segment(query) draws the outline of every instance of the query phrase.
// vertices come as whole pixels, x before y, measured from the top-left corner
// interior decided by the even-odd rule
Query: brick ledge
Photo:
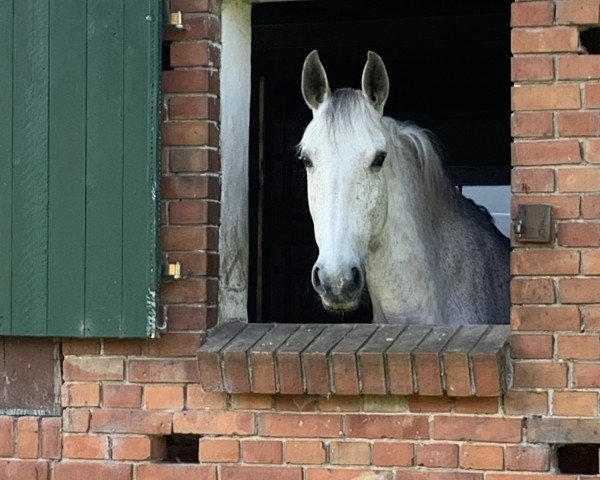
[[[466,397],[490,397],[502,395],[506,388],[509,326],[484,326],[432,327],[426,326],[319,324],[296,325],[284,324],[251,324],[233,322],[222,324],[209,331],[207,339],[197,353],[200,383],[205,391],[224,391],[230,393],[349,395],[410,395]]]

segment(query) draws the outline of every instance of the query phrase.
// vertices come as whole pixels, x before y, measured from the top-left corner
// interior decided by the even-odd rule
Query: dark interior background
[[[345,317],[334,316],[324,311],[310,283],[310,270],[318,254],[307,204],[304,168],[296,157],[295,148],[312,116],[300,93],[300,75],[304,59],[311,50],[317,49],[327,72],[331,88],[349,87],[360,88],[360,80],[368,49],[376,52],[384,59],[392,85],[384,114],[402,120],[410,120],[433,131],[439,138],[444,149],[446,166],[457,185],[501,185],[510,183],[510,2],[506,0],[486,2],[472,0],[373,2],[332,0],[257,4],[252,8],[252,90],[250,163],[251,261],[250,271],[249,312],[252,321],[304,323],[319,322],[370,322],[371,314],[369,304]]]

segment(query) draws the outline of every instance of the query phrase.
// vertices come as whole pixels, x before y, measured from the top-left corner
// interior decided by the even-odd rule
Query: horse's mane
[[[484,228],[495,231],[501,235],[497,229],[490,213],[483,207],[477,204],[472,200],[461,195],[448,175],[444,167],[443,156],[438,140],[432,132],[409,121],[402,122],[388,117],[384,117],[384,122],[390,133],[399,142],[394,142],[402,150],[401,154],[411,156],[418,164],[423,187],[423,195],[432,205],[441,202],[445,208],[449,208],[453,210],[469,216],[478,222]]]

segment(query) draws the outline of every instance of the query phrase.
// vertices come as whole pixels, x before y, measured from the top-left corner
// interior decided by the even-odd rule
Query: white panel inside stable
[[[462,191],[464,196],[470,198],[478,204],[486,208],[492,216],[498,229],[506,236],[510,238],[510,231],[511,217],[510,213],[511,195],[511,186],[463,186]]]

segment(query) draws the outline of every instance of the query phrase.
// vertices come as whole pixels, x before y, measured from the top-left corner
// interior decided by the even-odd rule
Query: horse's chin
[[[357,300],[349,302],[339,303],[340,302],[330,303],[325,300],[321,298],[323,307],[328,311],[335,314],[342,315],[351,313],[359,307],[361,303],[361,299],[359,297]]]

